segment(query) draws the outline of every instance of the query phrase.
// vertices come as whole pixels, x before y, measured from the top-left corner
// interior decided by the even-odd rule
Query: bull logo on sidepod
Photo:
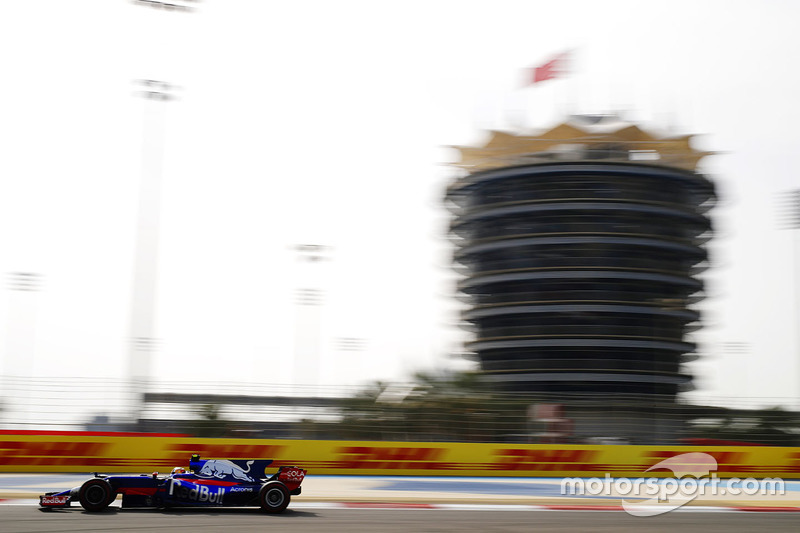
[[[247,470],[243,469],[234,463],[228,460],[207,460],[201,469],[198,475],[209,477],[215,477],[221,479],[230,476],[242,481],[254,482],[254,479],[248,476],[253,460],[246,462]]]

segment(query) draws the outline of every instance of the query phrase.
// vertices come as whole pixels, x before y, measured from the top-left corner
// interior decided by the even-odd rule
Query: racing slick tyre
[[[259,493],[259,501],[262,511],[269,513],[280,513],[286,509],[290,501],[290,494],[288,490],[282,483],[276,482],[273,482],[263,485]]]
[[[81,505],[86,511],[93,512],[100,511],[108,507],[115,497],[115,494],[110,484],[106,480],[95,478],[87,481],[80,487],[79,494],[79,501]]]

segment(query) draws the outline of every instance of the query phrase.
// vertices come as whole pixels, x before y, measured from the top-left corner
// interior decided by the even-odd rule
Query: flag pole
[[[528,81],[525,87],[534,86],[549,80],[567,77],[571,73],[570,64],[574,50],[569,49],[552,57],[547,61],[539,66],[527,69]],[[565,85],[559,104],[559,92],[555,86],[549,87],[552,92],[552,108],[558,113],[564,114],[569,112],[571,108],[569,100],[569,84]]]

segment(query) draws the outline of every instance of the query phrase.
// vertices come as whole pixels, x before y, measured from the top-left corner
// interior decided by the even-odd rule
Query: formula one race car
[[[60,492],[49,492],[40,497],[40,509],[46,509],[70,507],[71,502],[77,500],[86,511],[94,512],[103,510],[122,494],[122,508],[139,507],[165,508],[183,506],[260,506],[266,513],[281,513],[289,504],[291,495],[299,495],[306,470],[292,466],[281,466],[276,473],[268,478],[265,470],[272,460],[225,460],[213,459],[201,460],[199,455],[192,455],[188,472],[183,468],[175,468],[170,475],[160,476],[156,473],[133,476],[106,476],[97,474],[78,487]]]

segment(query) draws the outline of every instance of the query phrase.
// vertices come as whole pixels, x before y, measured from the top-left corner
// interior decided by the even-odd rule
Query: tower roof
[[[453,146],[460,151],[461,161],[452,164],[470,172],[556,161],[602,160],[673,167],[694,172],[700,159],[714,152],[696,151],[691,146],[692,135],[673,137],[660,137],[642,130],[635,124],[610,116],[594,117],[575,117],[540,134],[517,134],[491,130],[489,139],[483,147]]]

